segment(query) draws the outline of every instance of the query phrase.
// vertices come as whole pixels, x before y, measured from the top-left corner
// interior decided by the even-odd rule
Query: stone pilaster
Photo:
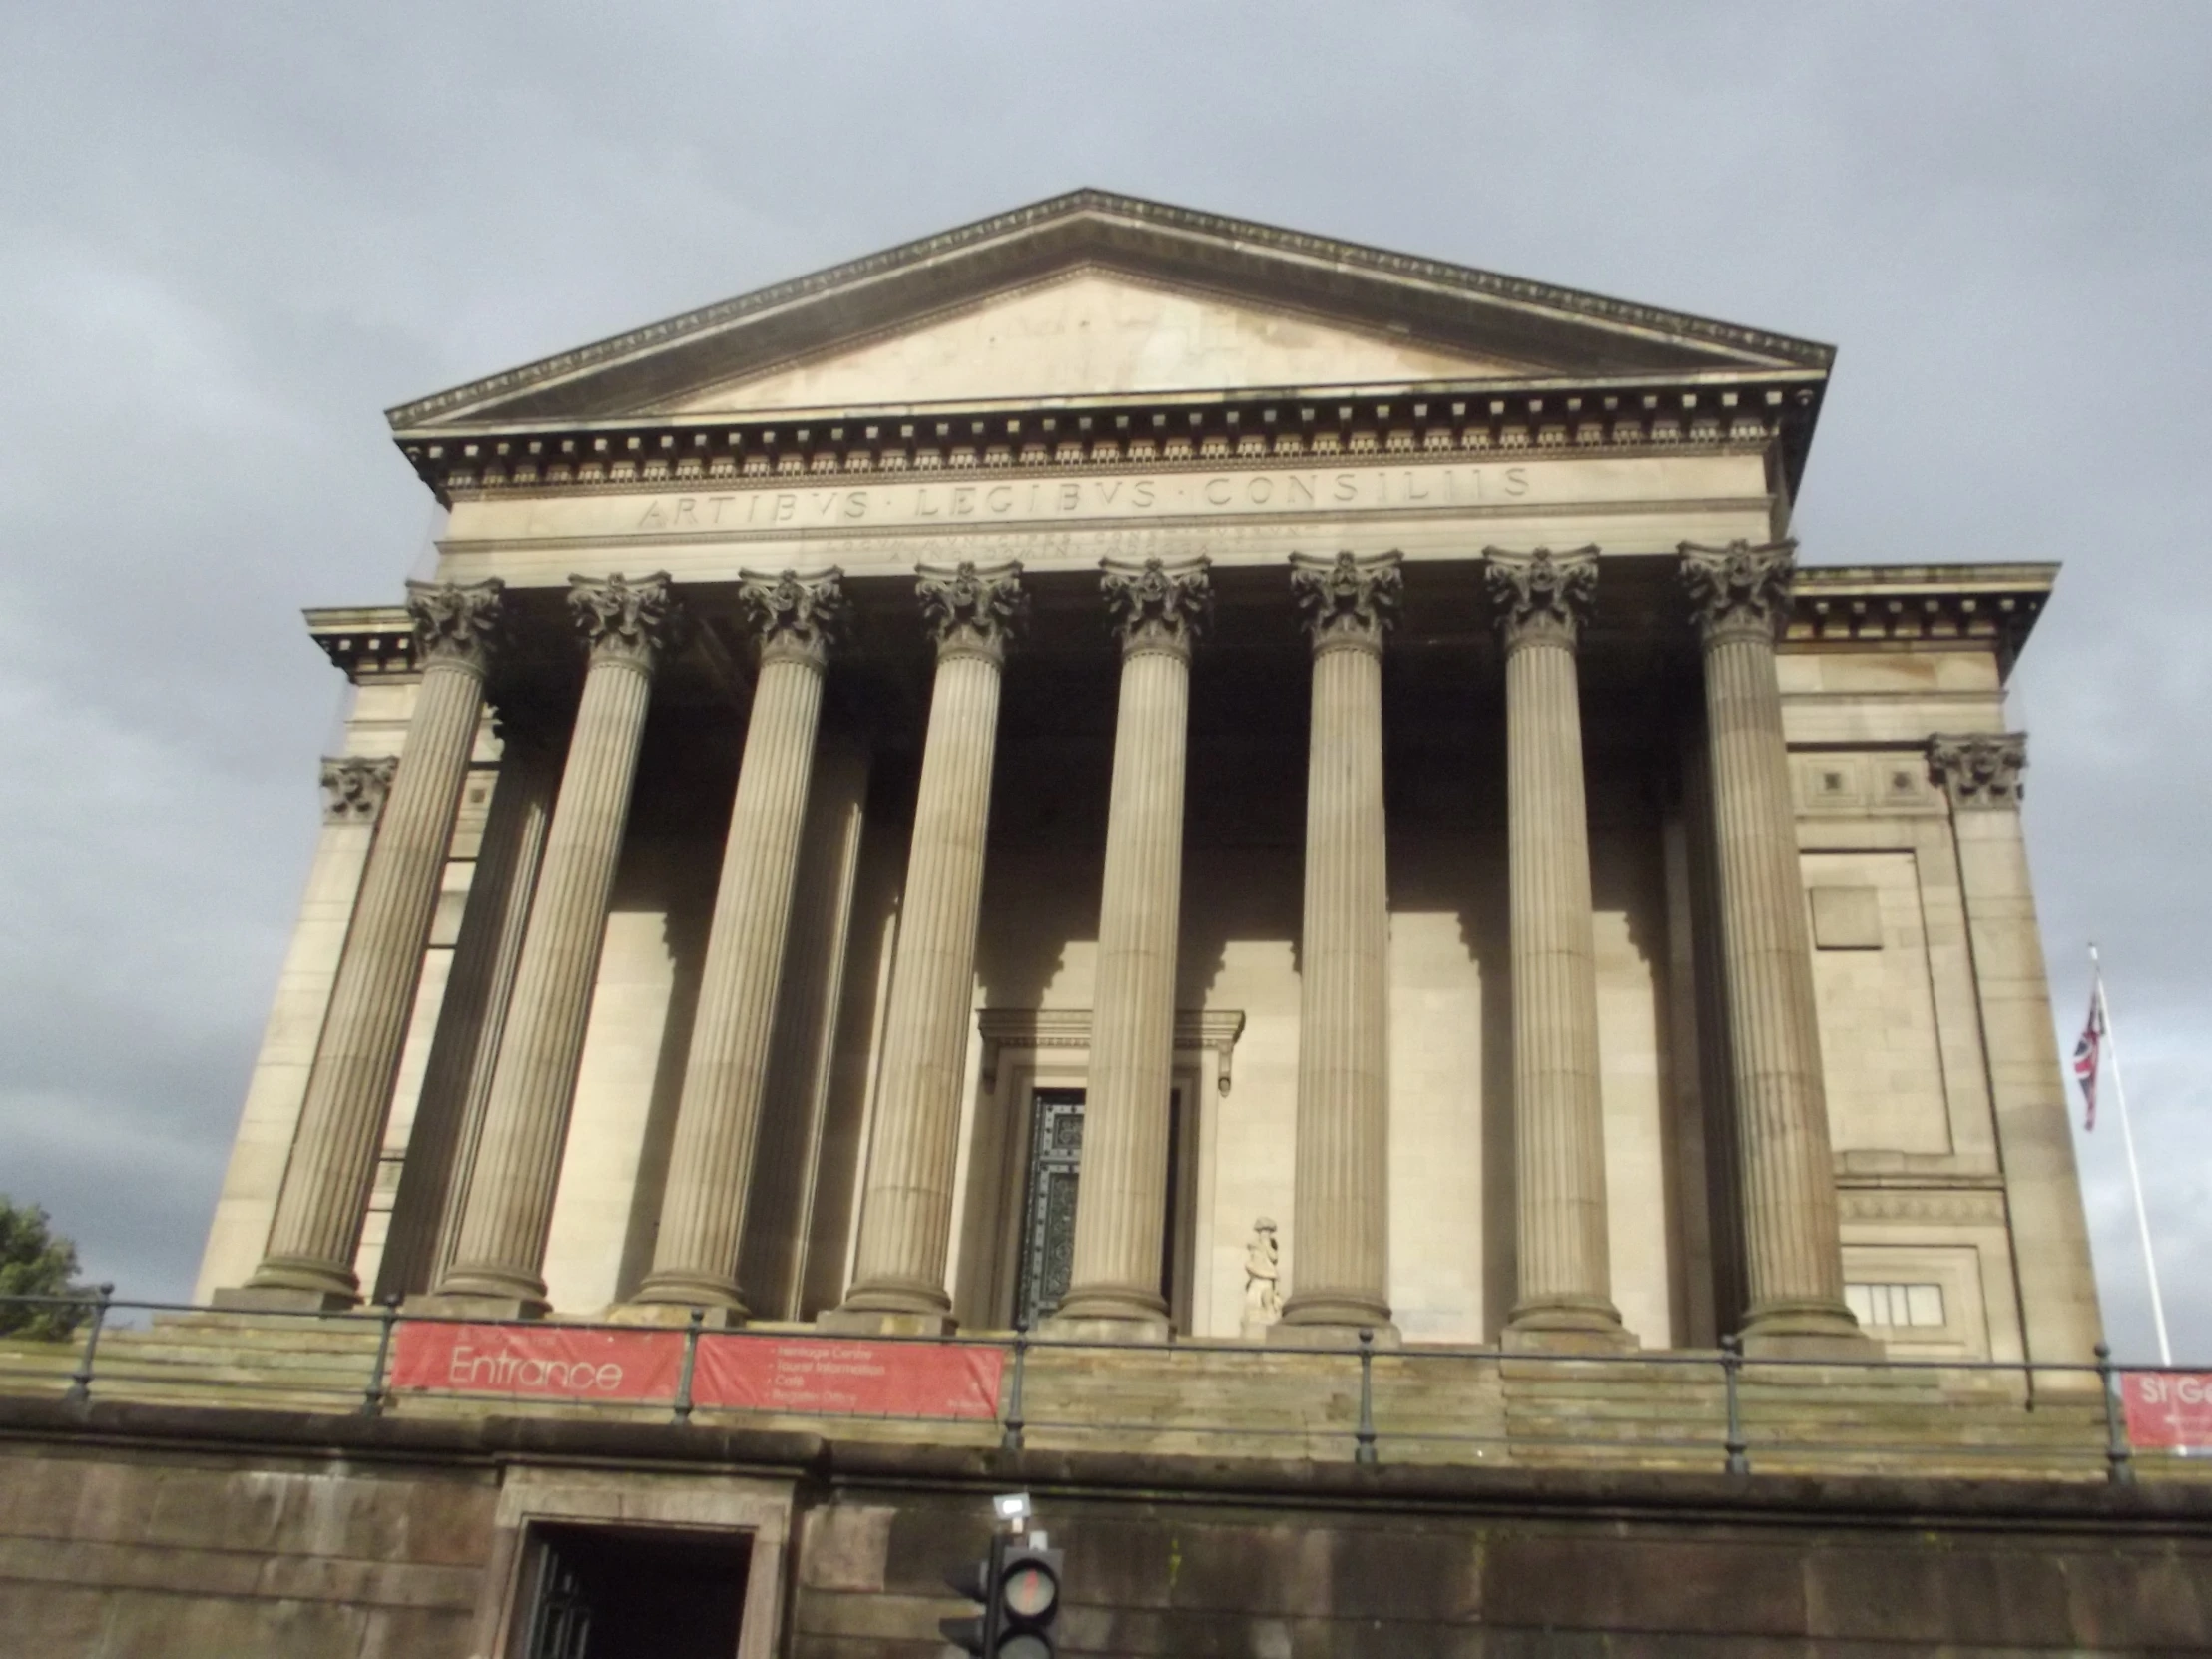
[[[391,779],[330,998],[265,1256],[245,1289],[218,1294],[226,1305],[343,1308],[359,1300],[354,1259],[450,838],[479,719],[492,640],[498,624],[503,590],[497,580],[471,585],[410,584],[409,598],[423,670],[400,764]],[[340,770],[340,787],[362,788]]]
[[[572,579],[569,606],[589,646],[589,663],[546,840],[454,1255],[437,1286],[435,1299],[446,1311],[507,1316],[541,1314],[547,1310],[541,1264],[585,1028],[655,670],[676,637],[681,609],[670,577],[660,574],[643,578]]]
[[[1948,795],[2006,1195],[2028,1360],[2041,1364],[2090,1365],[2102,1330],[2041,943],[2019,814],[2027,742],[2021,733],[1932,737],[1928,751],[1931,769]],[[2051,1374],[2034,1379],[2038,1393],[2096,1391],[2094,1377]]]
[[[1610,1295],[1609,1235],[1587,818],[1577,665],[1578,641],[1594,606],[1599,564],[1594,546],[1562,554],[1539,548],[1526,556],[1486,550],[1486,575],[1505,654],[1518,1294],[1504,1340],[1512,1347],[1618,1348],[1629,1343]]]
[[[1121,638],[1122,662],[1101,906],[1098,964],[1071,1282],[1055,1323],[1059,1330],[1165,1341],[1172,1330],[1161,1287],[1169,1143],[1191,651],[1211,611],[1211,586],[1205,559],[1171,566],[1153,558],[1138,566],[1106,562],[1102,586]]]
[[[1806,908],[1775,659],[1776,642],[1787,620],[1795,572],[1794,543],[1681,546],[1682,572],[1702,642],[1722,952],[1738,1130],[1747,1307],[1743,1333],[1749,1353],[1862,1358],[1873,1350],[1844,1302],[1838,1214]]]
[[[1365,1327],[1393,1339],[1387,1293],[1387,915],[1382,679],[1384,639],[1395,618],[1401,585],[1397,553],[1361,558],[1347,552],[1331,560],[1293,558],[1292,584],[1313,648],[1306,847],[1291,1292],[1271,1336],[1294,1343]]]
[[[760,646],[760,666],[730,823],[679,1109],[653,1268],[633,1299],[639,1304],[673,1309],[704,1308],[720,1323],[739,1323],[748,1315],[736,1271],[765,1086],[830,643],[845,611],[838,570],[812,575],[746,576],[739,591]]]
[[[503,714],[497,725],[503,748],[405,1156],[377,1278],[378,1300],[419,1294],[434,1285],[450,1258],[490,1089],[559,776],[561,752],[556,734]]]
[[[1023,608],[1018,564],[920,570],[917,592],[937,644],[937,662],[884,1034],[880,1092],[866,1167],[853,1283],[843,1303],[821,1321],[830,1329],[940,1333],[952,1325],[945,1279],[965,1056],[972,1018],[974,972],[1004,648]]]

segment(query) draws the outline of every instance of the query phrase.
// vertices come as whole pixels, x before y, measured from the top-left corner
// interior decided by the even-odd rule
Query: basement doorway
[[[750,1558],[751,1534],[552,1525],[534,1528],[537,1548],[536,1590],[520,1659],[734,1659],[739,1647]]]

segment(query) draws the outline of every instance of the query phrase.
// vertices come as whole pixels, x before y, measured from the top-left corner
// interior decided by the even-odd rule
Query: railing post
[[[1373,1412],[1372,1370],[1374,1350],[1374,1330],[1364,1327],[1358,1334],[1360,1349],[1360,1384],[1359,1417],[1356,1433],[1355,1464],[1374,1466],[1378,1463],[1377,1436]]]
[[[2108,1345],[2101,1342],[2095,1346],[2094,1352],[2105,1411],[2107,1478],[2111,1484],[2130,1485],[2136,1483],[2136,1473],[2132,1461],[2132,1451],[2126,1432],[2120,1376],[2111,1363],[2111,1352]]]
[[[672,1409],[672,1421],[679,1424],[688,1423],[693,1411],[694,1377],[698,1346],[704,1322],[704,1308],[691,1309],[685,1336],[678,1390]]]
[[[380,1308],[380,1327],[372,1370],[360,1410],[361,1415],[372,1417],[379,1415],[385,1402],[386,1390],[385,1382],[400,1300],[398,1293],[386,1297]]]
[[[72,1402],[89,1401],[98,1345],[114,1288],[112,1281],[96,1286],[97,1294],[85,1345],[77,1371],[73,1374],[70,1387],[65,1397]]]
[[[1751,1467],[1742,1423],[1739,1379],[1742,1364],[1742,1343],[1740,1335],[1728,1334],[1720,1339],[1726,1409],[1725,1472],[1732,1474],[1749,1474]]]
[[[1013,1373],[1009,1390],[1007,1412],[1001,1439],[1002,1449],[1017,1451],[1023,1449],[1025,1424],[1023,1402],[1026,1357],[1029,1340],[1027,1321],[1021,1321],[1015,1327],[1013,1349]]]

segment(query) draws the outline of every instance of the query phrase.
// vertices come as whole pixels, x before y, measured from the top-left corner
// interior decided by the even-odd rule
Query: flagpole
[[[2141,1182],[2124,1089],[2116,1035],[2101,974],[2101,966],[2095,945],[2089,946],[2095,996],[2109,1053],[2114,1095],[2118,1110],[2141,1247],[2145,1263],[2161,1365],[2171,1367],[2173,1361]]]

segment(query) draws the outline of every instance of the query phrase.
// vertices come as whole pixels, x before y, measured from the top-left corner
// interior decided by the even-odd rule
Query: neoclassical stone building
[[[1365,1326],[1413,1342],[1691,1349],[1741,1330],[1756,1351],[2084,1360],[2100,1331],[2017,811],[2024,741],[2007,727],[2003,686],[2055,576],[2036,564],[1828,566],[1790,528],[1833,353],[1795,338],[1088,191],[918,242],[404,405],[390,415],[400,449],[448,512],[433,580],[307,621],[355,690],[309,886],[204,1259],[202,1293],[239,1306],[337,1307],[395,1295],[465,1312],[769,1321],[911,1333],[1048,1319],[1083,1334],[1336,1341]]]

